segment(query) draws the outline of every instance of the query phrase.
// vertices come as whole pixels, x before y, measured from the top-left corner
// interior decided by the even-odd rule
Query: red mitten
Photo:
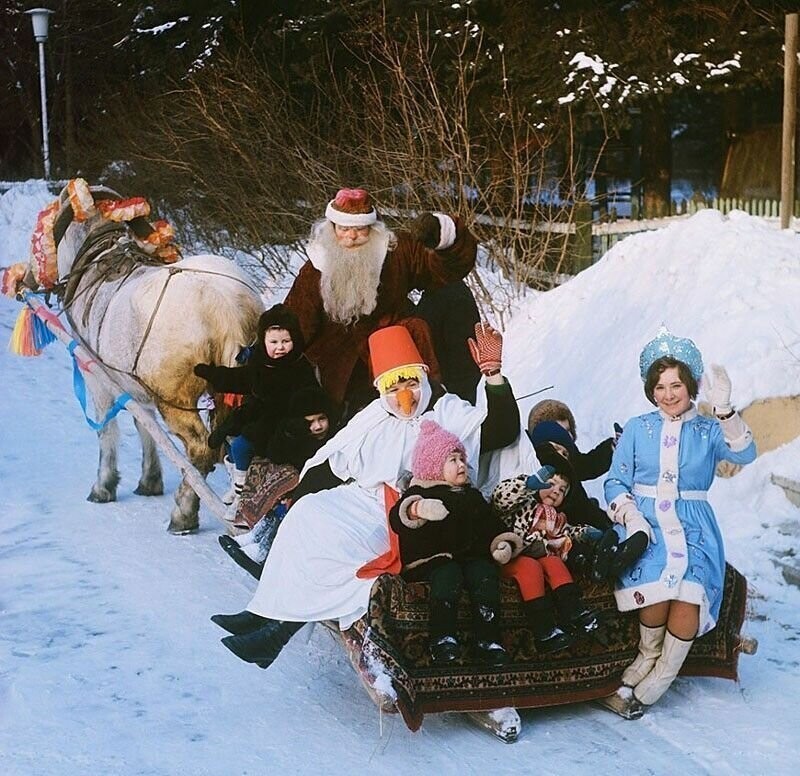
[[[480,371],[485,375],[498,374],[501,368],[502,348],[502,335],[489,324],[480,322],[475,325],[475,339],[468,339],[468,345],[473,359],[478,366]]]

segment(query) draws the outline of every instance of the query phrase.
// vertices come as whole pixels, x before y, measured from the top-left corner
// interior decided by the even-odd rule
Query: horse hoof
[[[171,521],[167,529],[170,534],[179,536],[197,533],[199,529],[199,524],[195,524],[194,526],[187,526],[183,524],[175,524]]]
[[[142,482],[139,483],[134,491],[134,494],[142,496],[161,496],[164,492],[163,482],[159,481],[151,484],[146,484]]]
[[[93,488],[87,497],[87,501],[94,503],[108,503],[116,501],[116,491],[111,491],[104,489],[99,489]]]

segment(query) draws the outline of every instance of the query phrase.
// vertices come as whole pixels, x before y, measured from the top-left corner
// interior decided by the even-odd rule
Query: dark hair
[[[648,369],[645,381],[644,390],[646,397],[652,404],[657,405],[654,396],[654,390],[662,373],[669,368],[677,368],[680,380],[687,388],[690,398],[694,400],[698,394],[698,384],[691,371],[685,363],[670,356],[665,356],[654,361]]]

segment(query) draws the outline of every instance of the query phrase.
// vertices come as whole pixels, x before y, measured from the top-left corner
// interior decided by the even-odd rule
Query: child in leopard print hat
[[[596,613],[585,606],[579,589],[565,563],[575,532],[581,530],[569,525],[565,515],[559,510],[575,476],[565,461],[560,467],[545,466],[529,476],[522,475],[499,482],[492,495],[492,507],[502,521],[521,541],[521,548],[501,570],[502,576],[517,581],[538,649],[544,652],[553,652],[570,646],[573,642],[572,634],[590,633],[600,627]],[[552,592],[552,599],[546,595],[546,582]],[[557,625],[556,612],[564,629]]]

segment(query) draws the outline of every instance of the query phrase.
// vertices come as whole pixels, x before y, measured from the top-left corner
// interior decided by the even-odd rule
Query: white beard
[[[375,309],[381,272],[387,252],[397,242],[394,234],[381,222],[372,225],[367,242],[360,246],[352,248],[344,248],[337,242],[332,223],[326,220],[314,224],[307,248],[307,253],[312,263],[321,273],[320,290],[325,312],[332,321],[346,325],[354,323],[358,318],[370,314]]]

